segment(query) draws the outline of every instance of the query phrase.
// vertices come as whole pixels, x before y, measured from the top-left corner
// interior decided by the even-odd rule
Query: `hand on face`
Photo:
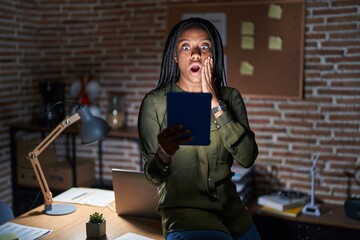
[[[204,64],[201,71],[202,90],[202,92],[209,93],[210,93],[214,96],[216,96],[216,94],[215,89],[216,91],[215,84],[215,80],[214,82],[212,71],[213,73],[213,60],[212,56],[210,56],[205,59]]]
[[[189,136],[190,131],[185,129],[180,125],[176,125],[174,126],[170,126],[166,128],[158,134],[157,139],[158,137],[158,142],[159,144],[168,155],[173,155],[179,149],[179,145],[183,144],[191,140],[192,138],[193,137]]]

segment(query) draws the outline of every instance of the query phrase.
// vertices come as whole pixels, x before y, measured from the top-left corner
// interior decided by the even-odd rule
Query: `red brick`
[[[346,15],[354,13],[354,14],[357,13],[357,8],[355,7],[352,7],[348,8],[339,8],[327,9],[313,10],[313,15],[319,16],[324,15],[328,15],[326,16],[333,15],[342,15],[346,14]]]
[[[318,32],[326,32],[339,31],[352,30],[356,29],[356,24],[350,23],[346,23],[348,24],[330,24],[323,26],[322,25],[316,26],[313,27],[313,31]]]

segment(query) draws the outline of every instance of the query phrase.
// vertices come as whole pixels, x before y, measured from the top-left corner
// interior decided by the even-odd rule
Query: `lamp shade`
[[[79,135],[80,135],[81,143],[84,144],[89,144],[102,139],[103,138],[108,134],[111,129],[111,128],[106,121],[98,117],[93,116],[87,106],[83,106],[78,110],[77,114],[78,113],[81,119],[81,125]]]

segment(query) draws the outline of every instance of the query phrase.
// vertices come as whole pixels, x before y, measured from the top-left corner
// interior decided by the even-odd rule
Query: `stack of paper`
[[[308,196],[304,195],[301,195],[297,197],[285,197],[278,193],[274,193],[272,194],[260,196],[257,200],[258,205],[262,206],[260,209],[260,211],[276,214],[281,215],[294,217],[298,215],[301,211],[303,207],[308,201]]]
[[[251,197],[252,197],[253,191],[253,184],[254,180],[253,173],[253,167],[246,169],[236,164],[235,163],[231,170],[235,173],[233,177],[232,176],[232,180],[236,185],[237,191],[239,194],[241,199],[244,204],[247,204]]]
[[[265,206],[263,206],[259,209],[261,213],[262,212],[278,215],[291,217],[295,217],[299,215],[300,214],[303,207],[303,206],[293,208],[281,211]]]

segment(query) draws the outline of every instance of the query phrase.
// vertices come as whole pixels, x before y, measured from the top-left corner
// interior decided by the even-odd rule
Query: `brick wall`
[[[359,196],[360,192],[359,183],[352,177],[356,168],[359,172],[360,164],[359,133],[360,113],[360,80],[359,49],[360,45],[359,18],[359,6],[353,1],[307,1],[306,5],[304,86],[304,98],[299,101],[290,100],[284,101],[269,101],[248,99],[247,104],[252,125],[257,134],[257,138],[260,148],[260,154],[257,164],[257,179],[258,191],[276,188],[289,188],[309,193],[309,174],[301,171],[301,169],[310,167],[312,154],[319,153],[320,157],[318,169],[323,181],[318,182],[316,194],[317,198],[328,202],[341,203],[346,199],[349,186],[353,186],[350,193]]]
[[[70,1],[62,0],[52,1],[46,0],[20,1],[2,0],[0,6],[0,111],[0,199],[11,203],[10,155],[8,125],[16,121],[27,121],[40,115],[41,98],[38,91],[39,81],[60,81],[66,84],[66,100],[73,100],[70,91],[71,84],[80,77],[86,74],[97,80],[101,87],[96,103],[104,116],[108,108],[108,97],[113,94],[125,94],[128,114],[127,124],[135,127],[140,103],[145,93],[156,86],[163,47],[166,36],[166,6],[188,1],[138,1],[86,0]],[[306,1],[304,85],[304,97],[300,100],[284,100],[245,98],[251,126],[256,133],[260,152],[256,165],[256,187],[259,194],[277,188],[288,188],[309,193],[310,175],[300,169],[311,167],[311,154],[320,153],[319,168],[322,179],[317,186],[316,196],[325,202],[342,203],[346,198],[350,184],[352,195],[360,196],[360,185],[353,177],[355,170],[360,168],[360,66],[359,6],[354,1]],[[111,167],[139,169],[139,156],[137,144],[126,140],[105,139],[104,144],[104,165],[105,179],[110,180]],[[97,158],[97,148],[78,145],[78,157]],[[65,157],[63,153],[65,139],[60,138],[60,144],[56,144],[60,157]],[[198,0],[193,2],[211,2]]]
[[[0,3],[0,200],[10,203],[12,198],[11,185],[10,152],[9,143],[8,124],[15,121],[22,121],[30,120],[37,111],[37,103],[39,99],[36,88],[33,82],[34,78],[32,72],[38,67],[37,62],[38,56],[38,43],[36,39],[37,33],[37,22],[40,18],[40,14],[37,10],[35,1],[22,1],[2,0]]]

